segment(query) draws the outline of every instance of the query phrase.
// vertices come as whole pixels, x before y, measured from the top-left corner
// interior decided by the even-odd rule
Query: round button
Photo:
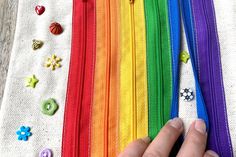
[[[39,157],[52,157],[52,153],[51,149],[45,148],[47,149],[42,150],[39,154]]]
[[[185,101],[190,101],[194,99],[193,91],[189,88],[183,88],[185,89],[181,89],[180,94],[181,98]]]

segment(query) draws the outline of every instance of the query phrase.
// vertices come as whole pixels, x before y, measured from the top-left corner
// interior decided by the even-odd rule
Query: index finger
[[[143,157],[154,156],[160,157],[161,156],[169,156],[169,154],[173,146],[183,131],[183,123],[181,119],[180,118],[176,118],[174,119],[169,121],[161,130],[157,136],[149,146],[145,152],[143,156]]]

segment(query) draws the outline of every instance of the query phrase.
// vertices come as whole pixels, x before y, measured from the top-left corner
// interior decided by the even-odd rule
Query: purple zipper
[[[225,97],[221,65],[220,56],[220,49],[217,31],[216,21],[214,9],[214,5],[212,0],[192,0],[192,8],[195,27],[195,32],[198,63],[198,67],[199,79],[206,105],[209,117],[210,127],[208,137],[208,148],[215,151],[222,157],[233,157],[232,145],[231,142],[228,124],[226,106]]]

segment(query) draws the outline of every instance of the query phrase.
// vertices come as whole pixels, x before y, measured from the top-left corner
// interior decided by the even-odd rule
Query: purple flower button
[[[39,157],[52,157],[52,153],[51,149],[45,148],[47,149],[42,150],[39,155]]]

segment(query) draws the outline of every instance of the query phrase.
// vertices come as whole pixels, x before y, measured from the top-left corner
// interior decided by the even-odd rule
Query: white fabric
[[[63,122],[65,96],[70,54],[71,24],[72,0],[59,0],[55,1],[37,0],[21,0],[19,3],[17,25],[14,44],[9,69],[5,92],[3,99],[2,107],[0,113],[0,157],[27,157],[38,156],[39,151],[46,147],[52,149],[55,157],[59,157],[61,150],[61,141]],[[222,65],[228,116],[231,138],[233,145],[235,155],[236,153],[236,126],[235,122],[236,118],[236,55],[236,0],[230,0],[225,1],[219,0],[214,0],[216,12],[219,37],[221,49]],[[191,103],[180,100],[180,107],[179,112],[180,116],[184,121],[187,130],[192,121],[196,118],[196,104],[195,99]],[[193,76],[191,66],[191,60],[187,64],[181,63],[181,67],[180,88],[190,88],[195,89]],[[55,98],[59,105],[59,109],[55,115],[51,117],[44,115],[40,111],[40,105],[41,101],[50,97]],[[44,59],[54,53],[63,59],[61,68],[53,72],[43,66]],[[33,134],[27,142],[18,141],[15,133],[21,125],[31,126]],[[57,36],[51,35],[48,29],[50,23],[56,21],[62,24],[64,31],[61,35]],[[24,78],[33,74],[40,80],[35,89],[26,88],[24,84]],[[34,51],[31,49],[32,39],[44,40],[44,45],[40,50]],[[35,13],[34,8],[37,4],[42,4],[47,8],[43,15],[39,16]],[[184,33],[182,30],[182,50],[188,50]]]
[[[191,124],[197,117],[196,103],[195,92],[194,93],[194,98],[192,101],[188,102],[186,102],[181,99],[179,99],[179,116],[183,121],[185,125],[185,134],[186,134],[188,129]],[[192,69],[191,60],[189,59],[187,63],[180,62],[180,89],[189,88],[191,88],[194,92],[195,90],[195,83]],[[185,51],[189,52],[186,39],[185,32],[183,26],[183,22],[182,20],[181,39],[181,51]]]
[[[64,112],[65,97],[70,56],[71,34],[72,10],[72,0],[58,0],[54,1],[50,0],[19,0],[17,23],[12,53],[7,80],[0,116],[0,157],[37,157],[39,152],[44,148],[51,148],[55,157],[59,157],[61,150],[62,132]],[[59,109],[56,114],[50,117],[41,113],[40,109],[40,105],[42,101],[49,98],[55,98],[59,106]],[[54,71],[51,70],[43,66],[45,59],[55,53],[58,56],[62,58],[62,67]],[[28,141],[18,141],[17,138],[16,131],[23,125],[31,127],[32,135]],[[49,25],[55,21],[61,23],[64,29],[63,33],[57,36],[53,35],[49,32]],[[39,81],[35,89],[25,87],[25,77],[32,75],[35,74]],[[34,52],[31,47],[33,38],[34,39],[44,40],[44,44],[42,48]],[[37,4],[46,6],[46,10],[43,15],[39,16],[36,14],[34,9]]]

